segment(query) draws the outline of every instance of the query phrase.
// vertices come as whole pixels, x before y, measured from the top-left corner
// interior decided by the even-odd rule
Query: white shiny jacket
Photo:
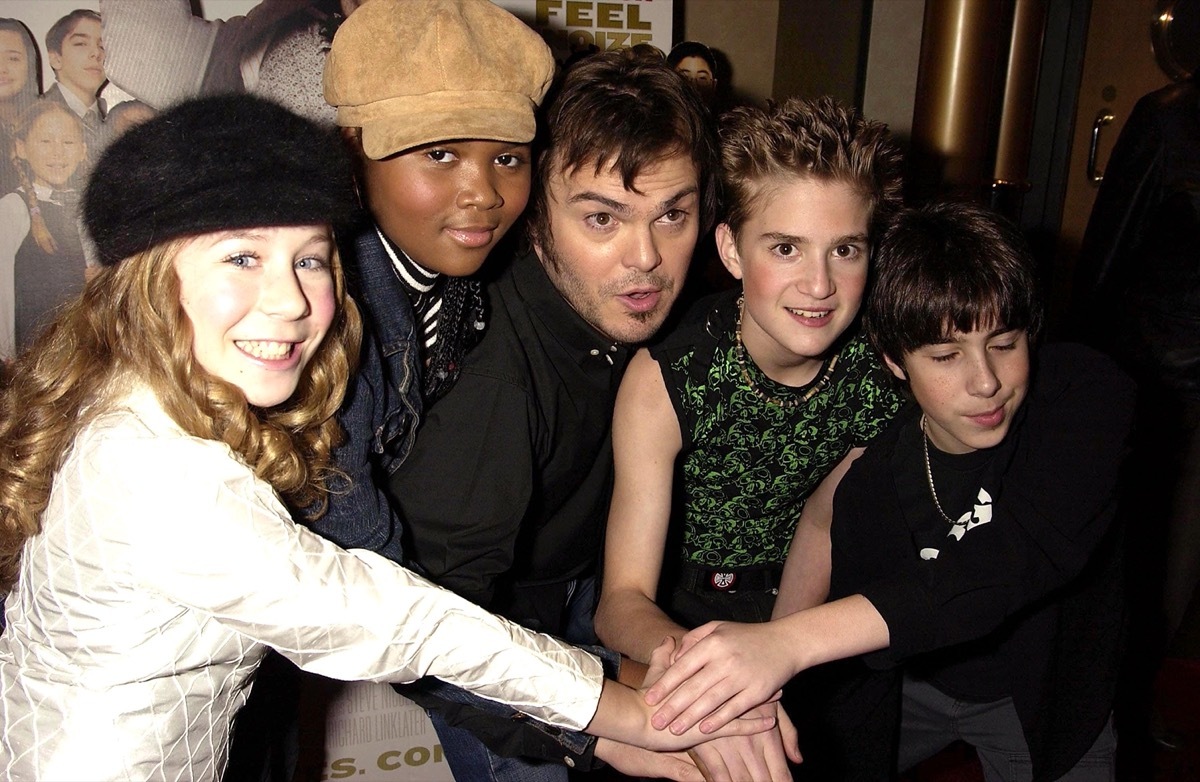
[[[5,603],[8,626],[0,640],[0,778],[18,780],[143,779],[218,780],[225,768],[230,722],[248,695],[251,677],[267,647],[273,647],[306,670],[344,680],[407,681],[431,674],[514,706],[537,718],[571,729],[582,729],[595,713],[603,680],[599,661],[588,654],[500,619],[370,552],[342,550],[293,522],[275,493],[223,444],[184,435],[148,390],[139,389],[85,427],[56,477],[41,533],[26,541],[18,583]]]

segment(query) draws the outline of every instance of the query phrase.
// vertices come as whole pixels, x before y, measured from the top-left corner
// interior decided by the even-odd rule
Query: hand
[[[605,680],[598,709],[586,730],[594,735],[658,751],[674,751],[686,749],[713,738],[747,735],[773,729],[777,723],[774,718],[753,715],[736,718],[719,727],[709,734],[703,734],[695,726],[675,733],[656,729],[651,725],[652,707],[647,704],[645,691],[632,689],[613,680]],[[657,680],[674,650],[674,640],[669,638],[652,654],[646,680],[652,682]]]
[[[624,775],[636,778],[659,778],[675,780],[679,782],[707,782],[705,776],[687,752],[657,752],[603,738],[598,738],[594,755]]]
[[[755,707],[778,699],[780,688],[798,672],[787,635],[775,622],[755,624],[710,622],[686,634],[672,666],[658,678],[648,674],[646,681],[653,683],[645,695],[650,706],[662,704],[651,719],[655,729],[670,726],[670,731],[678,735],[691,729],[699,722],[701,733],[708,734]]]
[[[749,736],[718,739],[697,746],[689,752],[704,771],[706,782],[791,782],[792,777],[787,760],[799,763],[801,759],[797,743],[796,731],[784,711],[775,704],[766,704],[755,711],[765,716],[774,716],[778,712],[779,724],[776,729]]]

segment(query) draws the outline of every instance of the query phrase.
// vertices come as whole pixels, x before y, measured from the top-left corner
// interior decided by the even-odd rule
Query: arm
[[[78,522],[104,536],[104,556],[125,563],[136,581],[130,588],[153,594],[256,642],[275,648],[305,670],[343,680],[408,681],[434,675],[559,726],[580,730],[594,715],[603,676],[600,662],[592,655],[489,614],[477,606],[368,551],[347,552],[292,522],[272,491],[220,444],[178,437],[107,442],[87,454],[85,517]]]
[[[823,603],[828,597],[830,573],[830,530],[833,514],[833,499],[836,488],[854,460],[866,449],[856,448],[850,451],[808,498],[802,511],[788,554],[781,580],[779,595],[772,613],[773,619]]]
[[[670,515],[674,464],[682,445],[680,428],[657,362],[643,348],[632,359],[617,395],[613,427],[615,479],[605,539],[602,591],[595,619],[596,633],[607,646],[644,662],[666,636],[680,640],[687,630],[668,618],[655,601],[665,550]]]
[[[359,366],[348,387],[338,418],[346,437],[334,452],[335,463],[346,479],[336,478],[331,481],[326,512],[318,518],[296,517],[309,528],[343,548],[360,548],[370,550],[398,563],[404,563],[400,539],[401,525],[388,497],[381,486],[385,467],[375,452],[376,432],[385,428],[386,411],[393,407],[390,401],[395,393],[388,383],[382,351],[376,334],[368,329],[363,333]],[[417,412],[397,403],[395,407],[407,431],[416,426]]]
[[[658,364],[644,348],[632,360],[617,395],[613,428],[615,485],[606,534],[604,577],[596,619],[596,632],[608,645],[637,659],[647,660],[665,637],[677,642],[687,631],[668,617],[655,602],[663,562],[670,516],[675,462],[682,447],[681,430]],[[718,739],[693,748],[692,756],[719,779],[789,780],[786,755],[799,759],[794,739],[786,743],[778,729],[749,736]],[[769,703],[760,713],[775,719],[777,705]]]
[[[652,723],[657,727],[670,726],[672,733],[687,729],[701,720],[701,731],[715,728],[758,704],[769,701],[780,688],[796,674],[815,665],[885,648],[889,642],[889,628],[881,615],[865,597],[855,595],[759,624],[711,622],[689,633],[674,665],[646,692],[649,704],[662,704]]]

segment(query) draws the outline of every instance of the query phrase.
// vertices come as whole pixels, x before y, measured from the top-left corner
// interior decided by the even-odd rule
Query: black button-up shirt
[[[628,349],[613,344],[581,318],[559,294],[534,254],[519,258],[487,289],[492,317],[482,342],[467,355],[461,376],[451,390],[431,408],[409,456],[393,477],[390,486],[406,520],[406,552],[432,580],[486,607],[542,631],[561,632],[552,619],[566,593],[553,587],[595,571],[609,504],[613,472],[610,432],[615,395],[629,357]]]

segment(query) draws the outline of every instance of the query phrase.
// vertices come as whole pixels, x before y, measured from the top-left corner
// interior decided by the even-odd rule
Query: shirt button
[[[569,756],[565,756],[563,761],[565,765],[569,768],[575,768],[575,763],[574,759]]]
[[[591,356],[598,356],[600,352],[598,349],[593,349],[589,351]]]

